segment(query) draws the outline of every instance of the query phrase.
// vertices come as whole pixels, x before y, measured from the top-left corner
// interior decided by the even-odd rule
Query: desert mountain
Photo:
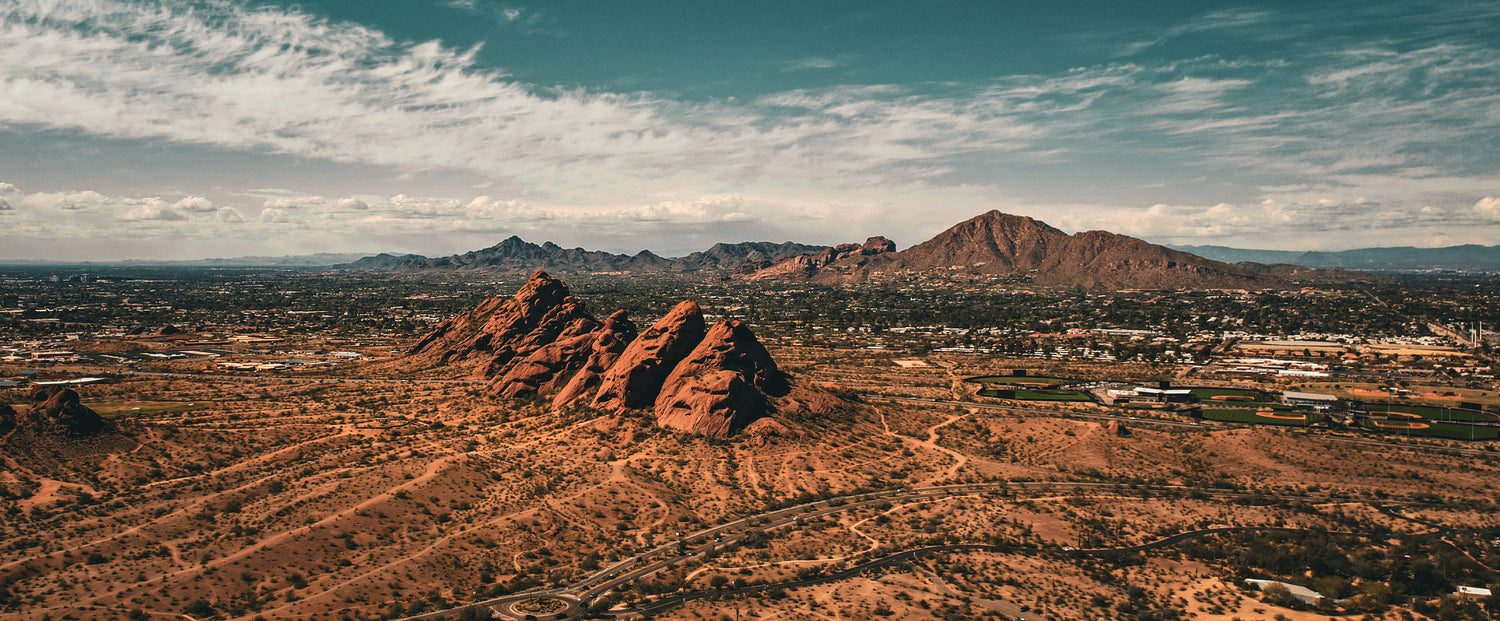
[[[690,272],[705,270],[728,271],[736,266],[755,261],[771,261],[798,254],[821,251],[824,247],[793,243],[747,242],[732,244],[719,243],[707,250],[676,258],[663,258],[646,249],[634,255],[615,254],[578,248],[566,249],[551,242],[537,245],[513,236],[491,247],[448,257],[429,258],[419,255],[400,255],[382,254],[366,257],[337,267],[348,269],[407,270],[473,270],[529,273],[538,269],[556,272],[582,273],[593,272],[629,272],[633,273]]]
[[[686,299],[640,334],[623,309],[600,322],[590,315],[562,282],[538,270],[513,298],[491,297],[470,312],[445,321],[408,350],[407,360],[431,366],[459,366],[475,377],[489,380],[491,393],[506,399],[548,397],[554,409],[582,405],[605,411],[653,410],[658,425],[723,438],[750,427],[759,433],[777,433],[785,427],[766,419],[780,410],[817,413],[843,402],[844,397],[806,386],[797,391],[747,325],[728,319],[709,328],[697,303]]]
[[[924,272],[1011,275],[1028,278],[1039,284],[1078,286],[1096,289],[1237,288],[1257,289],[1289,287],[1289,281],[1279,275],[1206,259],[1128,236],[1102,231],[1087,231],[1070,235],[1033,218],[991,211],[954,226],[923,243],[900,252],[890,252],[894,245],[861,246],[859,252],[845,252],[834,258],[825,253],[792,257],[754,271],[740,270],[735,277],[748,279],[769,278],[805,279],[820,282],[847,282],[864,280],[877,273]]]

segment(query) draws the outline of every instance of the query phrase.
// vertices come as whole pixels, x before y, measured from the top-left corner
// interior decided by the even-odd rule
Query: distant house
[[[1463,597],[1472,599],[1489,598],[1492,594],[1491,589],[1482,587],[1458,586],[1455,594]]]
[[[1310,605],[1316,605],[1324,599],[1324,596],[1317,592],[1302,586],[1277,581],[1256,579],[1246,579],[1245,582],[1254,586],[1258,589],[1263,591],[1267,586],[1274,585],[1279,585],[1286,588],[1293,598]]]

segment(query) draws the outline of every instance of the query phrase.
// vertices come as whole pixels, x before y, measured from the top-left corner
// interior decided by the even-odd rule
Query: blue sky
[[[905,248],[989,208],[1034,216],[1069,231],[1107,229],[1166,243],[1293,249],[1500,242],[1500,8],[1494,2],[1217,3],[1191,2],[496,2],[489,0],[248,2],[8,0],[0,3],[0,259],[182,258],[316,252],[404,251],[439,254],[484,247],[510,235],[615,251],[681,254],[721,241],[763,240],[835,243],[883,233]]]

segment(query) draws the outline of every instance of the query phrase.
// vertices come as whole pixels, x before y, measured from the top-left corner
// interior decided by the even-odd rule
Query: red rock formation
[[[730,320],[718,323],[664,381],[655,402],[655,411],[658,425],[715,437],[727,437],[767,414],[767,392],[779,396],[786,393],[786,381],[768,352],[742,322]]]
[[[75,436],[93,435],[105,430],[109,425],[97,413],[81,404],[78,393],[72,389],[59,386],[42,386],[36,388],[31,395],[32,405],[27,411],[15,417],[16,424],[30,427],[39,431],[50,431]]]
[[[573,331],[572,336],[594,330],[598,323],[586,311],[582,303],[570,295],[566,285],[542,271],[537,271],[513,298],[492,297],[468,313],[445,321],[417,342],[408,352],[408,356],[428,360],[439,366],[451,364],[476,364],[475,376],[485,378],[501,375],[512,361],[519,359]],[[593,324],[582,326],[578,324],[581,319]]]
[[[818,253],[795,255],[753,271],[736,270],[730,275],[736,279],[753,280],[776,279],[795,280],[804,280],[811,279],[823,273],[824,269],[831,265],[840,264],[845,271],[864,266],[869,257],[895,252],[895,244],[891,240],[879,236],[869,238],[863,245],[853,244],[843,244],[829,248]],[[764,264],[753,264],[759,266]]]
[[[557,340],[538,348],[530,354],[510,365],[504,374],[491,385],[491,391],[505,398],[513,398],[525,395],[550,392],[558,387],[588,359],[595,332],[587,330],[597,323],[587,319],[578,319]]]
[[[627,347],[616,362],[601,376],[601,387],[592,403],[592,407],[605,410],[652,407],[663,382],[679,362],[689,354],[703,338],[705,322],[697,302],[689,300],[682,302]]]
[[[588,358],[581,368],[555,397],[553,403],[554,408],[561,408],[570,405],[599,384],[602,377],[616,362],[629,345],[637,336],[637,327],[629,320],[627,311],[618,310],[607,318],[603,327],[593,334]]]
[[[578,404],[596,388],[590,406],[607,411],[654,408],[658,425],[721,438],[747,429],[755,443],[795,433],[766,415],[781,408],[797,416],[835,412],[846,399],[826,389],[802,387],[795,391],[748,327],[737,321],[721,322],[705,335],[705,321],[697,302],[684,300],[640,336],[624,310],[612,314],[602,325],[586,313],[561,283],[539,271],[513,299],[491,298],[466,315],[446,321],[412,348],[409,355],[443,364],[476,359],[473,377],[494,378],[489,390],[500,398],[510,399],[555,393],[550,404],[559,409]],[[877,256],[893,247],[886,239],[874,238],[865,246]],[[853,245],[841,251],[847,256],[865,251]]]

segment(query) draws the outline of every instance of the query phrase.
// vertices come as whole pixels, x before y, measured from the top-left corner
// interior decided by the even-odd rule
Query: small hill
[[[13,458],[18,465],[36,474],[57,477],[70,473],[91,472],[99,459],[131,449],[137,445],[136,441],[113,423],[81,403],[80,396],[75,390],[61,386],[38,386],[32,391],[30,407],[19,413],[9,406],[0,405],[0,455]]]
[[[771,419],[781,408],[793,413],[818,415],[848,401],[847,397],[817,386],[794,389],[794,381],[783,373],[747,325],[729,319],[708,328],[698,303],[686,299],[646,330],[639,332],[624,310],[614,312],[602,323],[593,318],[560,280],[538,270],[514,297],[491,297],[470,312],[445,321],[410,348],[406,360],[423,366],[459,366],[473,377],[488,379],[490,393],[504,399],[541,398],[555,409],[584,406],[607,412],[651,410],[658,425],[701,435],[726,437],[750,428],[757,437],[785,433],[787,428]]]
[[[1283,288],[1292,284],[1278,274],[1215,261],[1134,238],[1105,231],[1086,231],[1070,235],[1033,218],[991,211],[954,226],[927,241],[900,252],[890,252],[894,245],[871,252],[868,241],[860,252],[831,257],[826,254],[793,257],[753,270],[742,270],[735,277],[747,279],[772,278],[804,279],[820,282],[847,282],[865,280],[876,273],[923,272],[1010,275],[1027,279],[1038,284],[1076,286],[1094,289]]]

